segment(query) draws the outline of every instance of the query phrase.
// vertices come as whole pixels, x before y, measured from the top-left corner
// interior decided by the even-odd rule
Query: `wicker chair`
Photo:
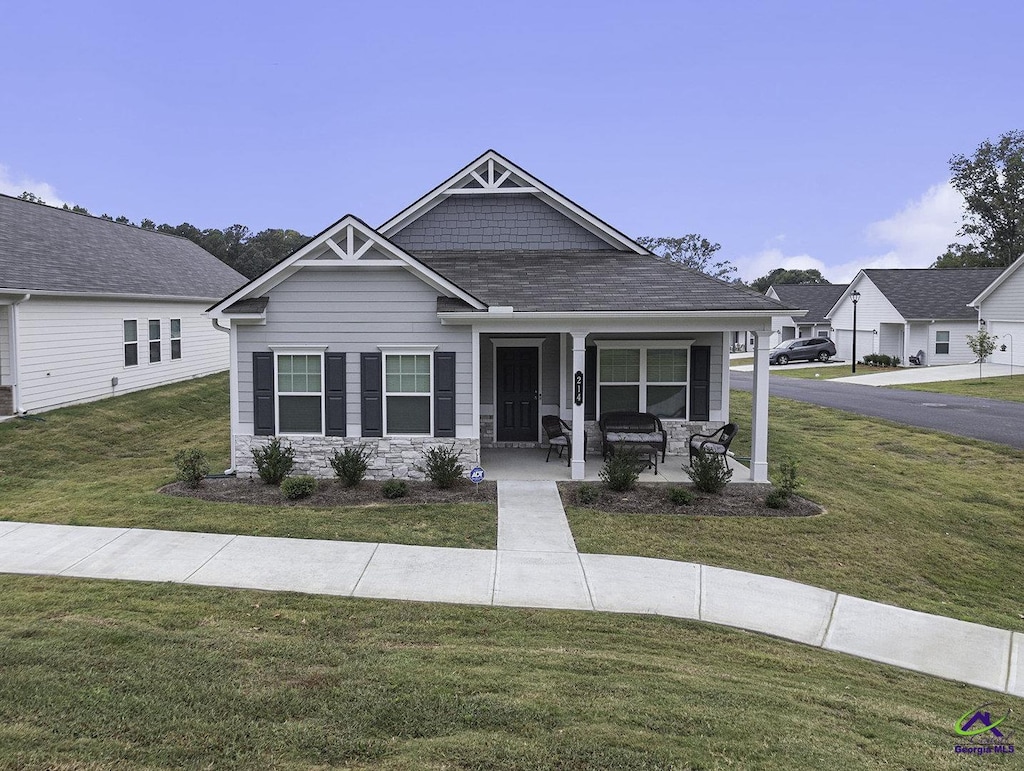
[[[726,457],[730,445],[738,431],[738,426],[733,423],[729,423],[708,434],[695,434],[690,437],[689,444],[689,465],[693,466],[693,458],[701,453],[708,453],[719,456],[723,464],[727,464]]]
[[[542,419],[542,426],[546,434],[549,444],[546,462],[550,461],[551,451],[557,448],[557,457],[561,458],[564,450],[568,450],[567,464],[571,464],[572,454],[572,434],[570,426],[564,421],[554,415],[544,415]],[[586,435],[584,433],[584,456],[585,458]]]

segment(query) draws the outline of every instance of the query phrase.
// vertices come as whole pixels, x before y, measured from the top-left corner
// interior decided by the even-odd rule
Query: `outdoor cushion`
[[[659,433],[637,432],[616,432],[610,431],[606,433],[606,441],[611,442],[644,443],[661,443],[663,436]]]
[[[723,444],[707,441],[703,441],[696,439],[691,439],[690,444],[694,449],[702,449],[713,453],[720,454],[725,453],[726,449]]]
[[[554,445],[567,445],[568,441],[567,437],[563,436],[557,436],[549,439],[549,444]]]

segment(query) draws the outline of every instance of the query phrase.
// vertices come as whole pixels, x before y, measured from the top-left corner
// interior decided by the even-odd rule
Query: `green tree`
[[[1009,131],[999,137],[995,143],[985,139],[971,157],[956,154],[950,159],[951,183],[965,198],[963,222],[958,234],[969,239],[968,245],[951,244],[947,252],[936,260],[933,266],[939,268],[964,267],[1007,267],[1024,253],[1024,131]]]
[[[988,333],[986,329],[982,328],[977,335],[967,335],[967,340],[968,346],[978,359],[979,367],[979,380],[982,376],[981,365],[996,349],[996,341],[998,337]]]
[[[24,191],[17,197],[21,200],[41,204],[45,204],[45,201],[40,197],[33,193],[29,191]]]
[[[829,284],[830,282],[823,277],[818,269],[793,269],[777,268],[750,283],[750,287],[763,295],[770,286],[781,284]]]
[[[722,246],[717,243],[713,243],[698,234],[688,234],[682,237],[658,237],[642,236],[636,239],[637,243],[658,256],[681,264],[717,279],[729,282],[735,280],[736,268],[730,261],[723,259],[715,260],[715,254]]]

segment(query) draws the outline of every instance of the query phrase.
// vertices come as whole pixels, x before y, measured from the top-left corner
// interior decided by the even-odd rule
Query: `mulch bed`
[[[207,479],[199,489],[191,489],[178,482],[162,487],[161,492],[172,496],[196,498],[208,501],[270,506],[308,506],[329,508],[351,506],[420,504],[497,503],[496,482],[485,482],[476,487],[467,481],[449,490],[440,490],[425,482],[407,481],[408,495],[397,499],[385,499],[381,490],[383,482],[365,481],[354,487],[345,487],[335,480],[320,480],[317,491],[308,498],[297,501],[286,500],[279,488],[255,479],[225,477]],[[796,517],[820,514],[824,510],[819,505],[798,496],[791,496],[786,508],[772,510],[763,504],[766,493],[772,489],[770,485],[750,484],[729,485],[721,495],[710,496],[697,493],[691,505],[676,505],[669,500],[668,491],[673,485],[650,483],[638,485],[634,490],[623,493],[612,492],[601,485],[589,484],[599,495],[597,502],[582,504],[577,497],[581,482],[558,482],[564,506],[575,506],[622,514],[648,514],[690,516],[769,517]]]
[[[277,505],[291,506],[336,507],[373,505],[465,503],[495,503],[497,499],[496,482],[482,482],[478,487],[467,481],[447,490],[440,490],[426,482],[407,481],[408,495],[395,499],[386,499],[381,489],[383,481],[364,481],[355,487],[346,487],[334,480],[320,480],[316,492],[308,498],[295,501],[285,498],[278,487],[264,483],[259,479],[222,477],[205,479],[200,488],[192,489],[177,481],[159,490],[168,495],[196,498],[208,501],[270,506]]]
[[[820,514],[825,510],[816,503],[794,495],[790,497],[785,508],[773,509],[765,505],[765,496],[773,487],[767,484],[740,484],[728,485],[721,495],[708,495],[695,492],[690,485],[680,485],[694,494],[694,499],[690,505],[675,504],[668,497],[668,491],[673,485],[657,483],[640,484],[631,491],[619,493],[611,491],[601,485],[589,484],[590,488],[597,488],[599,497],[596,502],[582,503],[579,499],[579,486],[589,483],[571,482],[558,482],[563,505],[594,509],[606,512],[636,515],[648,514],[704,517],[802,517]]]

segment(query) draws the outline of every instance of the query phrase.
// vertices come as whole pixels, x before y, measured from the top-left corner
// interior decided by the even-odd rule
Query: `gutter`
[[[18,319],[18,306],[31,298],[31,293],[25,293],[21,298],[13,301],[10,305],[11,310],[9,319],[10,357],[12,396],[12,411],[14,415],[22,414],[19,368]]]

